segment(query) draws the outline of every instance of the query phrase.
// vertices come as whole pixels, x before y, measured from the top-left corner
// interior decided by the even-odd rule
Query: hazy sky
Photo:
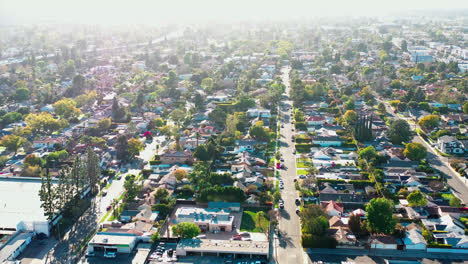
[[[45,21],[112,24],[129,23],[159,23],[163,21],[178,22],[215,19],[225,21],[236,19],[282,19],[302,17],[327,16],[347,16],[376,15],[400,10],[421,9],[427,9],[468,8],[468,0],[126,0],[0,0],[0,22],[34,22],[38,20]]]

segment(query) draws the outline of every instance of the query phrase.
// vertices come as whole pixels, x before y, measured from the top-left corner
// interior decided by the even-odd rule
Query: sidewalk
[[[455,253],[430,253],[423,250],[390,250],[376,249],[378,250],[370,249],[372,250],[364,249],[330,249],[316,248],[307,249],[307,254],[330,255],[360,256],[372,256],[393,258],[412,259],[420,259],[424,258],[433,259],[461,260],[468,260],[468,250],[467,254]]]

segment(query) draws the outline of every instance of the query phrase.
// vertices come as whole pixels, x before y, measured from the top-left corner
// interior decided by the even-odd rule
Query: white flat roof
[[[28,238],[32,237],[33,233],[21,233],[17,235],[6,244],[0,251],[0,262],[2,263],[8,259]]]
[[[178,249],[182,249],[186,251],[193,252],[216,252],[223,253],[256,254],[264,255],[268,254],[269,246],[268,241],[249,241],[227,240],[220,240],[198,239],[182,239],[177,246]]]
[[[40,206],[41,204],[39,196],[39,192],[41,185],[41,181],[14,179],[9,178],[9,179],[0,178],[0,228],[16,228],[18,223],[21,221],[47,221],[47,219],[44,215],[44,211]]]
[[[132,244],[135,240],[136,236],[117,235],[107,234],[97,234],[91,239],[90,244],[114,245],[128,245]]]

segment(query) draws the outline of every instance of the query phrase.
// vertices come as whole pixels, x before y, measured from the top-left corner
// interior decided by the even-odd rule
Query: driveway
[[[301,232],[299,216],[296,213],[295,199],[299,197],[293,181],[296,176],[296,167],[295,156],[292,152],[295,144],[291,141],[291,135],[293,134],[290,114],[292,110],[280,110],[281,116],[281,124],[285,126],[281,130],[280,147],[279,149],[285,161],[286,170],[280,170],[280,176],[284,182],[284,188],[281,192],[285,208],[281,211],[279,222],[279,230],[281,235],[275,239],[275,252],[274,257],[280,264],[299,263],[307,263],[308,257],[304,258],[304,253],[300,242]],[[284,67],[282,70],[282,79],[288,94],[290,89],[289,84],[289,68]],[[282,102],[292,106],[292,101],[286,101]]]

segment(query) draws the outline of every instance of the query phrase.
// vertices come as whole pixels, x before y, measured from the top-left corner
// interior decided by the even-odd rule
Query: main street
[[[464,179],[459,175],[450,167],[449,163],[448,158],[442,156],[437,153],[429,143],[425,141],[422,137],[417,134],[413,139],[413,142],[420,143],[426,147],[427,151],[427,159],[430,165],[444,174],[448,184],[452,189],[455,195],[464,202],[468,202],[468,187],[466,184],[466,179]],[[393,109],[388,102],[384,102],[388,116],[392,119],[403,119],[397,114],[393,114]],[[411,130],[415,130],[417,124],[411,124],[411,120],[404,119],[407,121],[409,121]]]
[[[294,179],[296,176],[296,165],[295,156],[293,153],[294,143],[291,138],[293,134],[292,132],[293,126],[291,123],[292,102],[288,101],[283,101],[284,106],[280,107],[281,124],[285,126],[279,130],[281,135],[279,149],[285,161],[286,170],[280,170],[280,176],[284,183],[284,188],[281,193],[284,201],[284,209],[280,211],[279,228],[280,234],[275,242],[275,252],[274,256],[278,263],[282,264],[297,263],[308,263],[308,257],[304,252],[300,241],[301,235],[301,230],[299,217],[296,213],[296,206],[295,201],[298,196],[294,183]],[[282,68],[282,78],[283,82],[286,86],[286,93],[289,94],[290,87],[289,84],[289,66]]]
[[[34,247],[29,247],[24,253],[22,259],[22,263],[29,263],[33,264],[38,263],[68,263],[74,258],[74,252],[73,245],[76,249],[85,240],[88,234],[98,227],[101,220],[107,213],[107,208],[114,199],[118,199],[124,191],[123,185],[125,180],[125,176],[129,174],[137,175],[141,169],[133,167],[129,169],[126,173],[121,174],[121,179],[113,178],[111,186],[104,191],[108,194],[104,196],[96,196],[92,201],[92,205],[87,209],[76,223],[68,230],[61,240],[54,240],[52,245],[47,245],[47,249],[43,249],[40,244]],[[156,145],[160,145],[159,152],[163,149],[161,145],[165,142],[165,136],[157,137],[140,152],[139,158],[146,164],[156,154]],[[44,252],[49,249],[50,247],[50,251]]]

